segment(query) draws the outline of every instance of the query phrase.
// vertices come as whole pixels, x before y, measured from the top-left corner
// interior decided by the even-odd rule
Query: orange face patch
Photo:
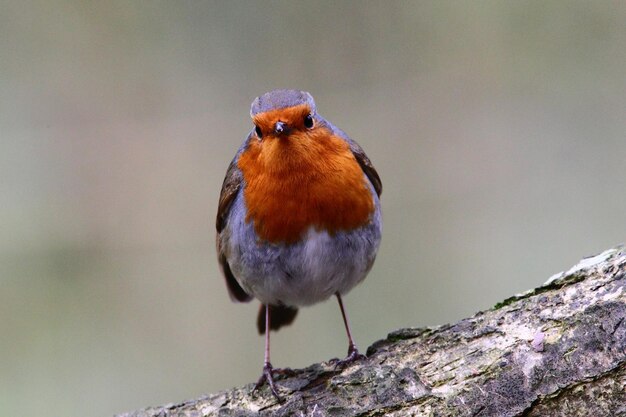
[[[261,140],[251,140],[248,147],[240,156],[238,166],[243,174],[245,185],[243,192],[248,211],[246,221],[253,221],[256,233],[261,239],[274,243],[294,243],[311,227],[333,233],[342,230],[351,230],[366,224],[374,210],[373,196],[366,184],[364,174],[345,141],[334,135],[324,127],[309,129],[297,124],[297,120],[302,120],[308,113],[308,107],[297,106],[287,109],[281,109],[257,115],[254,123],[268,129],[278,120],[288,123],[293,130],[288,136],[274,137],[269,135]]]
[[[288,126],[293,129],[305,129],[304,123],[304,119],[311,111],[308,105],[304,104],[282,109],[277,109],[255,115],[253,119],[254,124],[261,129],[264,135],[272,135],[276,122],[280,121],[287,123]]]

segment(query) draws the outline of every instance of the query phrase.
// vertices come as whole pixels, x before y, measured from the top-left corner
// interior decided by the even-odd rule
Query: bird
[[[314,99],[307,91],[280,89],[268,92],[254,99],[249,110],[254,125],[228,167],[220,193],[216,223],[216,243],[218,260],[231,299],[236,302],[248,302],[255,298],[261,302],[257,320],[258,333],[265,336],[265,353],[262,374],[254,389],[266,383],[277,400],[282,401],[273,376],[291,372],[289,368],[283,369],[273,368],[270,359],[270,331],[292,323],[300,307],[309,306],[335,296],[339,305],[348,339],[348,355],[335,366],[341,367],[363,358],[354,342],[342,297],[363,280],[373,266],[381,240],[382,232],[381,196],[382,183],[374,166],[360,145],[318,113]]]

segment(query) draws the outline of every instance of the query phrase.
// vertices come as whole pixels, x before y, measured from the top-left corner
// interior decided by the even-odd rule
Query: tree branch
[[[330,363],[316,364],[278,381],[285,403],[278,403],[266,387],[254,393],[250,385],[208,395],[195,400],[128,413],[119,417],[178,416],[408,416],[626,416],[626,251],[618,246],[592,258],[586,258],[569,270],[553,276],[542,286],[500,302],[495,307],[454,324],[428,328],[398,329],[368,348],[366,359],[339,371]]]

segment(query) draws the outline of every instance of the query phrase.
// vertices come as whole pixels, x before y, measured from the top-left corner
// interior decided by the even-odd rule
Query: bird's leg
[[[270,362],[270,309],[269,305],[265,305],[265,319],[266,323],[265,332],[265,351],[263,371],[253,390],[260,388],[265,382],[267,382],[274,397],[280,402],[282,402],[282,398],[278,394],[272,373],[287,374],[294,372],[289,369],[274,369]]]
[[[345,359],[341,360],[336,363],[335,368],[339,368],[358,360],[366,358],[364,355],[360,354],[353,340],[351,333],[347,315],[344,308],[341,296],[338,292],[336,295],[340,308],[342,315],[348,338],[349,345],[348,350],[348,355]]]

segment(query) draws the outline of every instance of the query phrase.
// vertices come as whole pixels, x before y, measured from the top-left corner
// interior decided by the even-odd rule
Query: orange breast
[[[237,161],[245,180],[244,197],[248,211],[246,221],[254,222],[255,231],[260,238],[273,243],[292,243],[300,239],[310,226],[333,233],[342,230],[350,230],[366,224],[374,210],[374,199],[366,184],[363,172],[351,152],[347,143],[322,126],[310,131],[297,131],[287,137],[269,138],[259,141],[253,139]]]

